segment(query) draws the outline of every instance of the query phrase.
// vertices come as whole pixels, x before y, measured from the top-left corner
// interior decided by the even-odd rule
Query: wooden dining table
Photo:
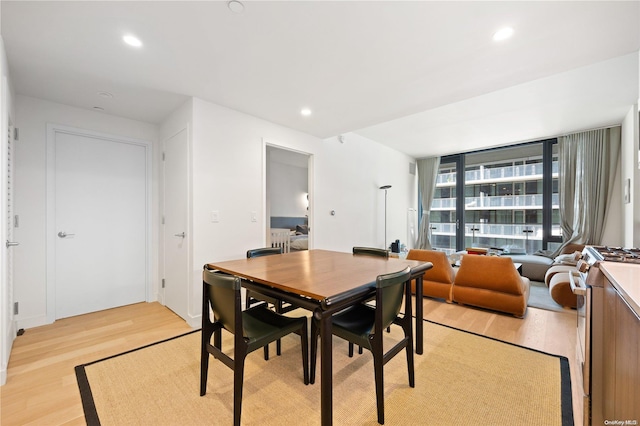
[[[313,312],[314,317],[320,322],[321,358],[321,425],[332,425],[332,315],[350,306],[370,299],[375,294],[375,283],[377,276],[399,271],[409,266],[411,270],[411,280],[416,279],[416,352],[421,354],[423,349],[422,275],[433,266],[430,262],[415,261],[398,258],[387,258],[324,250],[307,250],[279,255],[267,256],[209,263],[205,267],[217,270],[243,278],[243,286],[267,295],[273,296]]]

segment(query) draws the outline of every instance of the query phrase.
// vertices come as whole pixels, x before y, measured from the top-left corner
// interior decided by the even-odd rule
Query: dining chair
[[[277,304],[279,300],[269,296],[250,290],[246,290],[246,307],[250,308],[253,303],[258,303],[263,302],[272,303],[277,308]],[[271,255],[282,254],[283,252],[282,247],[267,247],[263,248],[251,249],[247,251],[246,256],[248,258],[252,258]]]
[[[220,360],[228,367],[234,371],[234,425],[239,426],[241,416],[243,381],[245,358],[249,353],[291,333],[299,333],[301,337],[303,376],[305,385],[309,383],[307,317],[286,317],[267,308],[265,303],[243,311],[241,305],[241,280],[237,277],[204,268],[203,275],[201,354],[200,396],[204,396],[206,392],[209,360],[209,354]],[[222,352],[222,329],[234,334],[233,358]],[[210,308],[213,313],[213,322],[211,318]],[[213,344],[210,343],[213,335]]]
[[[404,348],[406,352],[409,383],[410,387],[415,387],[414,363],[413,358],[413,337],[411,292],[409,284],[411,268],[407,266],[404,270],[378,276],[376,282],[375,306],[371,306],[365,303],[359,303],[336,314],[332,318],[332,333],[336,336],[370,350],[373,354],[378,423],[384,424],[384,388],[383,369],[384,365]],[[317,343],[320,332],[319,320],[313,318],[311,328],[311,360],[310,383],[315,383],[315,375],[317,351]],[[400,325],[404,332],[404,337],[385,353],[383,343],[383,330],[393,324]],[[403,302],[403,298],[406,298],[404,315],[399,315]]]
[[[253,303],[269,303],[274,306],[275,311],[282,314],[293,310],[297,307],[289,304],[285,305],[281,299],[263,294],[257,291],[246,289],[246,307],[250,308]],[[261,248],[251,249],[247,251],[246,256],[248,258],[253,258],[272,255],[281,254],[283,253],[283,247],[267,247]],[[279,338],[276,342],[276,352],[278,356],[281,355],[281,342]],[[264,359],[269,360],[269,345],[264,345]]]
[[[352,251],[354,255],[362,255],[375,256],[380,257],[389,258],[389,251],[385,249],[366,247],[353,247]],[[349,346],[349,351],[348,353],[349,357],[352,357],[354,352],[354,345],[350,341]],[[364,353],[362,347],[358,347],[358,353],[360,354]],[[387,328],[387,332],[390,332],[390,328]]]
[[[364,255],[377,256],[382,257],[389,258],[389,251],[384,249],[367,247],[352,247],[352,251],[354,255]]]

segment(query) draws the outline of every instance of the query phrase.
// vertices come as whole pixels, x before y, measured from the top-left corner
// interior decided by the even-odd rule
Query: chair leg
[[[349,341],[348,346],[349,344],[348,355],[350,358],[353,357],[354,351],[354,345],[351,341],[350,343]]]
[[[269,360],[269,344],[265,345],[263,349],[264,349],[264,360],[267,361]]]
[[[244,365],[246,354],[239,354],[236,351],[234,362],[234,426],[240,426],[241,422],[242,399],[243,387],[243,381]]]
[[[204,396],[206,393],[208,373],[209,354],[206,348],[204,346],[201,351],[201,364],[200,387],[200,396]]]
[[[278,313],[282,314],[283,308],[282,306],[283,304],[282,300],[278,300],[276,303],[275,310]],[[277,356],[281,356],[281,339],[276,340],[276,352]]]
[[[221,331],[217,330],[212,333],[211,330],[206,331],[202,329],[201,344],[201,366],[200,389],[200,396],[204,396],[206,393],[208,374],[209,357],[210,355],[207,347],[213,334],[214,346],[221,348]]]
[[[384,376],[383,372],[384,362],[383,356],[382,349],[381,345],[375,345],[381,347],[376,347],[374,346],[372,351],[374,360],[374,369],[376,392],[377,413],[378,419],[378,424],[384,424]]]
[[[363,354],[363,350],[362,346],[359,346],[358,348],[358,352],[360,355]]]
[[[409,383],[410,387],[415,388],[414,358],[413,335],[413,330],[410,324],[405,331],[405,337],[407,340],[406,351],[408,374]]]
[[[407,355],[408,375],[409,383],[410,387],[414,388],[415,386],[414,360],[413,357],[413,348],[411,348],[408,344],[406,350]]]
[[[318,340],[320,332],[319,327],[316,321],[312,319],[311,327],[311,331],[310,366],[310,375],[309,382],[314,385],[315,379],[317,356],[317,352]]]
[[[300,332],[301,340],[302,353],[303,371],[303,376],[304,384],[307,385],[309,384],[309,355],[308,340],[307,321],[305,320]]]

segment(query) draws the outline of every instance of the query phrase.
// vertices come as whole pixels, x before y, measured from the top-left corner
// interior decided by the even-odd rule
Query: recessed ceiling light
[[[233,0],[228,2],[228,7],[232,12],[237,13],[242,13],[244,10],[244,6],[241,2],[236,0]]]
[[[505,40],[509,38],[513,35],[514,31],[512,27],[506,27],[499,30],[495,33],[494,32],[493,39],[495,41],[500,41]]]
[[[307,116],[311,115],[311,110],[308,108],[303,108],[300,112],[302,116]]]
[[[100,91],[96,93],[101,97],[106,99],[110,99],[114,97],[114,96],[112,93],[104,91]]]
[[[123,37],[124,42],[129,45],[133,47],[142,47],[142,41],[138,38],[134,36],[129,34],[124,36]]]

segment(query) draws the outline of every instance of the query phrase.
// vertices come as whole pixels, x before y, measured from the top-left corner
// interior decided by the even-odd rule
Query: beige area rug
[[[415,356],[416,388],[409,388],[405,354],[399,354],[385,366],[385,420],[387,425],[573,425],[568,359],[539,352],[425,321],[425,354]],[[199,363],[200,333],[195,332],[75,368],[88,425],[228,425],[233,421],[233,375],[231,370],[211,356],[209,371],[208,392],[204,397],[199,397]],[[319,374],[315,385],[303,385],[298,336],[290,335],[282,340],[282,356],[275,356],[275,346],[270,361],[265,361],[261,350],[251,353],[246,360],[243,400],[242,423],[248,425],[320,424],[320,395]],[[334,337],[334,381],[333,385],[334,425],[377,425],[373,364],[370,352],[347,358],[347,343]],[[385,335],[392,341],[402,331]],[[232,341],[227,338],[222,347],[231,348]]]

